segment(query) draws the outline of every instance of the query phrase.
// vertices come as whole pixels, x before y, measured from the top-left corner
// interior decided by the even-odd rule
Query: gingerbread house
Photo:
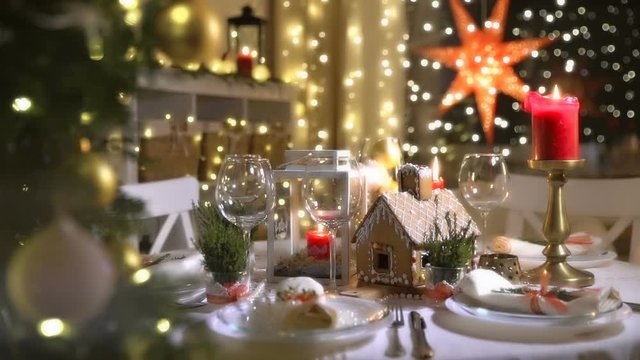
[[[449,190],[436,190],[428,200],[418,200],[419,192],[415,190],[396,193],[382,193],[370,208],[354,235],[356,246],[356,257],[358,285],[377,284],[414,288],[424,285],[427,265],[424,253],[421,249],[429,233],[436,222],[446,232],[447,226],[443,216],[448,212],[457,213],[455,227],[464,227],[471,220],[471,230],[478,233],[477,226],[455,195]]]

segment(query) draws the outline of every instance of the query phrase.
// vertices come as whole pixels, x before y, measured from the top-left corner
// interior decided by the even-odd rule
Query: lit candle
[[[445,183],[444,179],[440,176],[440,169],[439,162],[437,157],[434,157],[433,163],[432,166],[432,188],[433,190],[440,189],[444,189],[445,187]]]
[[[237,69],[237,73],[244,76],[251,77],[253,68],[253,60],[250,49],[245,46],[241,50],[237,55],[236,60]]]
[[[328,259],[329,255],[329,244],[331,237],[331,232],[327,230],[323,230],[320,226],[318,229],[311,229],[306,232],[307,246],[307,252],[309,256],[319,259]]]
[[[561,97],[557,86],[555,86],[552,97],[543,96],[535,92],[529,92],[524,103],[524,110],[532,113],[532,154],[533,160],[575,160],[580,158],[579,145],[579,100],[574,97]]]

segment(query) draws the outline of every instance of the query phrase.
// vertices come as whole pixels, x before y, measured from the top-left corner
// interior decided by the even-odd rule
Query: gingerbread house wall
[[[367,233],[355,234],[358,239],[356,247],[356,257],[358,284],[377,284],[410,287],[418,285],[417,280],[414,275],[415,259],[413,244],[408,238],[394,216],[388,211],[384,211],[385,205],[383,201],[378,201],[363,222],[372,222],[361,227],[358,231],[366,231]],[[377,253],[388,254],[389,264],[388,272],[376,269]]]

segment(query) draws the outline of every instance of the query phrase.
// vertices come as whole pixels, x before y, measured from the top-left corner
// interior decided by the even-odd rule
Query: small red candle
[[[313,229],[315,230],[309,230],[306,232],[307,246],[307,252],[309,256],[319,259],[328,259],[329,255],[329,244],[331,237],[331,232],[327,230]]]
[[[237,69],[237,73],[244,76],[251,77],[252,73],[253,65],[253,58],[250,51],[249,47],[243,47],[241,51],[237,54],[236,61]]]
[[[433,161],[432,168],[432,190],[440,189],[444,189],[445,187],[445,183],[444,179],[440,176],[440,169],[439,162],[437,157],[435,157]]]
[[[543,96],[535,92],[529,92],[523,105],[524,109],[532,114],[532,154],[533,160],[576,160],[580,158],[579,145],[579,102],[577,98],[568,96],[562,99],[556,86],[552,97]]]

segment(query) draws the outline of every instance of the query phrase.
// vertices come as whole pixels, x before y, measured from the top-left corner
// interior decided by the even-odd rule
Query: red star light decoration
[[[474,93],[484,133],[488,144],[493,144],[494,136],[494,128],[495,108],[498,90],[520,101],[524,100],[528,88],[514,72],[513,66],[521,61],[532,52],[549,44],[553,39],[540,38],[503,42],[504,26],[508,9],[509,0],[498,0],[492,11],[490,19],[484,22],[484,30],[480,30],[459,0],[450,0],[451,7],[457,30],[462,46],[448,47],[425,48],[418,50],[421,55],[455,70],[458,72],[439,106],[439,112],[444,113],[470,94]]]

